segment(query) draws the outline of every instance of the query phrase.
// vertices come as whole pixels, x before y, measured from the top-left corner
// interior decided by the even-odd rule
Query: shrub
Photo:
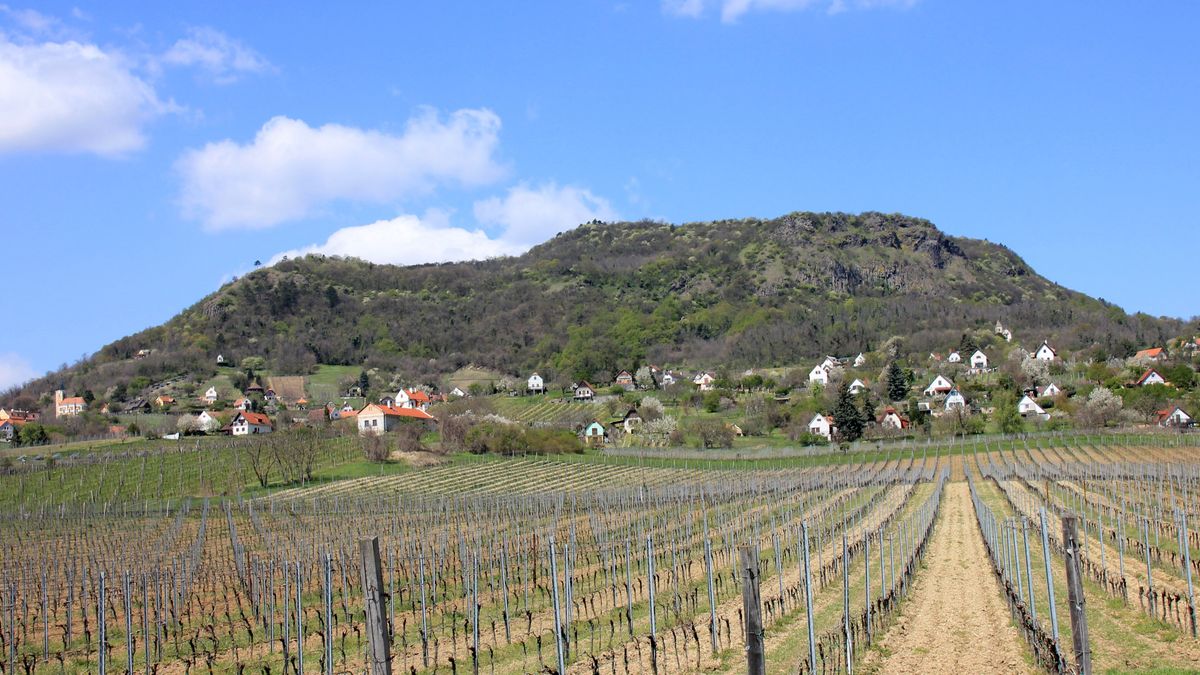
[[[696,436],[702,448],[731,448],[734,440],[734,432],[723,421],[710,419],[696,421],[692,426],[691,430]]]

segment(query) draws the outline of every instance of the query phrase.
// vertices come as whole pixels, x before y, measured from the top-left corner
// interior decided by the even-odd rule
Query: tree
[[[1081,423],[1091,426],[1102,427],[1119,416],[1124,404],[1123,400],[1109,389],[1102,387],[1096,387],[1089,395],[1085,403],[1079,410],[1077,415]]]
[[[958,350],[963,357],[967,358],[977,350],[977,344],[969,334],[964,333],[961,338]]]
[[[902,370],[896,361],[893,360],[889,365],[886,374],[888,395],[890,400],[894,402],[902,400],[907,397],[909,385]]]
[[[647,365],[643,365],[635,372],[635,381],[640,388],[647,389],[658,389],[658,383],[651,368]]]
[[[861,412],[855,404],[847,384],[843,382],[839,388],[837,402],[834,409],[835,423],[842,438],[848,441],[854,441],[861,437],[864,427],[864,421]]]
[[[1024,427],[1023,421],[1020,415],[1015,398],[1010,392],[1004,392],[996,396],[993,417],[1000,432],[1006,434],[1020,433]]]
[[[363,396],[367,396],[370,383],[370,379],[368,373],[364,370],[362,370],[358,378],[358,384],[360,391]]]
[[[332,284],[328,284],[324,291],[327,303],[329,308],[335,308],[340,301],[340,298],[336,288]]]
[[[862,418],[866,422],[877,419],[877,405],[874,397],[869,389],[864,389],[860,394]]]

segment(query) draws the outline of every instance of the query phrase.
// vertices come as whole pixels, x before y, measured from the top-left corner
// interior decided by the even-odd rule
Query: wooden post
[[[1084,675],[1088,675],[1092,672],[1091,663],[1091,651],[1089,643],[1085,604],[1080,567],[1080,559],[1079,542],[1077,538],[1077,517],[1072,514],[1062,516],[1063,541],[1065,552],[1065,562],[1073,644],[1078,671]]]
[[[371,675],[392,675],[390,645],[385,624],[385,618],[383,602],[383,586],[381,560],[378,537],[360,540],[360,551],[362,558],[362,582],[365,599],[365,608],[366,628],[368,635],[368,666]]]
[[[761,611],[760,583],[760,572],[758,568],[757,550],[752,545],[744,545],[741,549],[741,561],[743,588],[743,603],[746,620],[746,651],[748,675],[765,675],[765,663],[764,640]]]

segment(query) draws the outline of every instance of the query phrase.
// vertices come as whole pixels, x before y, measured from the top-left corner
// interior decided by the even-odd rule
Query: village
[[[572,431],[586,447],[813,445],[868,439],[951,436],[1050,429],[1132,426],[1187,429],[1193,426],[1198,339],[1176,339],[1169,346],[1145,348],[1124,359],[1093,360],[1083,353],[1062,355],[1046,340],[1024,349],[999,321],[992,330],[965,334],[960,345],[919,358],[900,358],[894,341],[877,350],[844,357],[826,356],[809,367],[741,370],[665,368],[648,364],[589,380],[552,379],[541,371],[518,375],[477,369],[472,378],[407,384],[382,391],[379,372],[340,382],[334,396],[311,401],[312,378],[262,376],[263,360],[253,357],[236,366],[217,355],[218,371],[237,371],[244,385],[238,389],[227,376],[207,385],[180,379],[150,386],[123,402],[56,390],[41,410],[0,409],[0,442],[32,445],[71,438],[55,430],[76,417],[102,421],[111,437],[143,436],[170,440],[193,435],[253,436],[293,427],[333,427],[345,433],[385,434],[412,423],[436,440],[440,417],[467,415],[469,419]],[[133,358],[146,358],[152,350],[144,349]]]

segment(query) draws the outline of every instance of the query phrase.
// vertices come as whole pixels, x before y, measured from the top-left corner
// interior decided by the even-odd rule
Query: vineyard
[[[1200,661],[1192,585],[1200,543],[1196,528],[1200,449],[1190,437],[1072,438],[914,446],[817,461],[715,462],[625,457],[461,458],[396,474],[318,479],[354,458],[353,439],[323,439],[312,447],[307,466],[277,461],[261,488],[250,447],[237,443],[85,461],[0,478],[0,673],[365,673],[371,632],[361,540],[378,537],[382,619],[393,672],[584,673],[744,672],[747,625],[763,624],[761,651],[769,673],[900,672],[1068,672],[1077,667],[1067,570],[1080,569],[1090,659],[1098,671],[1188,672]],[[753,584],[760,612],[747,616],[744,592]],[[1078,540],[1066,540],[1064,524],[1077,527]]]

